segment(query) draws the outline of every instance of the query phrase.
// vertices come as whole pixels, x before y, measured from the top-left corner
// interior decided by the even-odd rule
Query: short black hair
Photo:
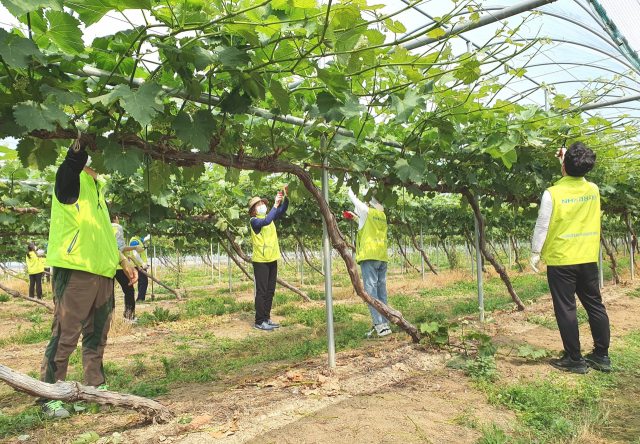
[[[570,176],[577,177],[583,177],[594,168],[596,160],[596,154],[590,149],[580,142],[574,142],[569,148],[565,154],[564,159],[565,172]]]

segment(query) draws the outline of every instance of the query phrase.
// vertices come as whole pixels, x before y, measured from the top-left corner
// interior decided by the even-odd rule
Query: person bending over
[[[280,326],[270,319],[271,309],[276,286],[278,261],[281,257],[276,228],[274,222],[282,217],[288,209],[289,201],[286,195],[286,186],[282,203],[283,193],[279,192],[271,209],[267,214],[268,200],[257,196],[253,197],[249,203],[249,210],[253,250],[252,260],[253,264],[255,288],[255,324],[253,328],[264,331],[272,331]],[[278,208],[281,202],[282,206]]]
[[[608,315],[602,299],[599,287],[598,264],[601,226],[600,197],[598,186],[583,178],[595,166],[596,154],[577,141],[565,152],[561,149],[558,155],[562,164],[563,178],[545,191],[541,200],[540,210],[533,235],[531,266],[537,273],[541,255],[547,265],[547,276],[553,302],[554,310],[564,348],[564,356],[560,359],[550,359],[550,365],[561,370],[581,374],[588,373],[588,367],[605,372],[610,372],[611,366],[608,350],[610,342],[610,328]],[[583,358],[581,352],[576,302],[576,293],[587,313],[595,348]]]

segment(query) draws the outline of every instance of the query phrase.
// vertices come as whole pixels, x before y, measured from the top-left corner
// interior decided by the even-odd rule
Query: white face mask
[[[257,213],[261,215],[265,215],[267,213],[267,209],[266,205],[262,204],[264,205],[260,205],[257,209]]]

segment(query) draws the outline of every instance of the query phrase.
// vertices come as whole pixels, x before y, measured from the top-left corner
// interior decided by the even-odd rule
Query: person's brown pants
[[[69,357],[76,349],[79,337],[82,332],[82,357],[85,385],[96,386],[103,384],[105,380],[103,365],[103,356],[112,315],[113,305],[113,279],[81,271],[54,267],[53,276],[53,285],[55,307],[51,338],[41,366],[41,380],[48,383],[66,380]]]

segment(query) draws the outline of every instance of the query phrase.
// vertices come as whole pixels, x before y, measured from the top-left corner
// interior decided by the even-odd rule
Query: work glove
[[[143,262],[142,265],[142,269],[147,270],[149,267],[147,263],[145,262]]]
[[[275,205],[279,205],[282,201],[283,197],[283,194],[281,190],[277,195],[275,199]]]
[[[344,211],[343,214],[344,218],[348,220],[352,220],[355,219],[355,214],[352,212],[348,211]]]
[[[530,263],[530,264],[534,272],[539,273],[538,265],[539,265],[541,257],[540,258],[540,254],[535,254],[535,253],[531,256]]]
[[[144,252],[144,247],[141,245],[137,245],[135,249],[135,251],[139,253],[140,254]]]
[[[288,185],[289,184],[285,185],[284,190],[284,195],[285,197],[289,196],[287,194]]]

